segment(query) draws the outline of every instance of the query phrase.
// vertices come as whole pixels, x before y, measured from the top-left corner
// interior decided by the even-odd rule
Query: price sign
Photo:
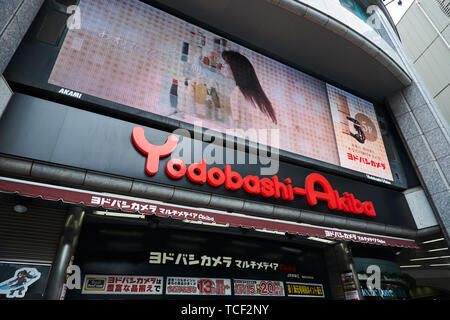
[[[253,280],[235,279],[234,282],[234,294],[241,296],[284,296],[284,286],[282,281]]]
[[[196,278],[182,277],[167,277],[166,286],[166,294],[173,295],[231,295],[231,280],[229,279]]]

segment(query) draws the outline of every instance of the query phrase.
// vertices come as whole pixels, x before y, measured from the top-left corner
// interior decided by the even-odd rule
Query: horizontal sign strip
[[[24,196],[56,201],[60,200],[66,203],[81,204],[91,207],[150,215],[154,214],[161,217],[170,217],[193,222],[249,228],[260,230],[272,231],[341,240],[389,246],[418,248],[414,240],[368,234],[351,231],[309,225],[232,213],[228,213],[211,209],[203,210],[177,205],[171,205],[157,201],[152,201],[145,199],[112,194],[94,192],[83,190],[14,179],[0,177],[0,192],[9,193],[17,193]]]

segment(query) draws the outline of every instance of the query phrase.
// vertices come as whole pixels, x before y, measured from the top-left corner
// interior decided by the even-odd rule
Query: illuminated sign
[[[239,296],[262,296],[266,297],[275,296],[284,296],[284,286],[282,281],[277,281],[255,280],[234,279],[234,295]]]
[[[231,295],[231,280],[229,279],[198,278],[180,277],[166,277],[166,294],[171,295],[205,295],[209,296],[224,295]]]
[[[173,158],[167,162],[165,170],[168,176],[175,180],[180,179],[186,176],[192,183],[201,184],[207,183],[213,187],[219,187],[223,185],[228,190],[236,190],[243,188],[248,194],[260,195],[266,198],[282,199],[288,201],[293,201],[296,195],[305,196],[309,205],[314,206],[318,204],[318,201],[326,201],[329,209],[338,211],[349,212],[355,214],[364,214],[371,217],[377,216],[372,201],[361,201],[355,198],[353,194],[345,192],[341,196],[338,191],[333,189],[331,185],[326,178],[317,173],[313,173],[307,176],[305,182],[305,188],[294,187],[290,178],[280,181],[276,174],[271,179],[250,175],[243,177],[237,172],[232,170],[231,165],[226,165],[223,170],[219,168],[215,167],[208,168],[206,160],[202,159],[200,163],[194,163],[188,166],[180,159]],[[157,146],[150,143],[145,137],[143,128],[139,127],[135,127],[132,132],[132,140],[140,152],[147,156],[145,169],[148,175],[154,175],[159,169],[159,159],[168,156],[175,150],[179,139],[174,135],[170,135],[167,139],[165,144]],[[318,184],[324,191],[319,191],[315,188]]]
[[[325,296],[322,284],[300,283],[290,282],[286,282],[286,292],[288,296],[293,297],[317,297],[324,298]]]
[[[115,275],[86,275],[84,281],[82,292],[82,294],[97,294],[120,295],[149,295],[162,294],[162,289],[163,277],[143,276]]]
[[[191,124],[201,120],[205,127],[224,133],[228,130],[271,129],[279,130],[280,141],[267,141],[267,145],[307,157],[393,182],[392,173],[374,107],[372,103],[231,41],[136,0],[97,1],[79,0],[78,7],[82,23],[79,28],[68,30],[47,82],[56,87],[60,94],[88,100],[91,96],[121,105],[120,112],[127,106],[130,113],[135,114],[132,108]],[[109,104],[108,108],[118,108]],[[257,142],[251,137],[247,139]]]

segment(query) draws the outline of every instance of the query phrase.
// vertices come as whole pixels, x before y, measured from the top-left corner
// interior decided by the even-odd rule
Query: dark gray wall
[[[42,4],[44,0],[0,0],[0,118],[11,96],[11,91],[5,80],[1,75],[12,57]]]

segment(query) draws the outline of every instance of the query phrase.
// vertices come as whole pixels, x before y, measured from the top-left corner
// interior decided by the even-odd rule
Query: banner
[[[158,295],[162,294],[163,281],[163,277],[149,276],[132,276],[126,275],[122,276],[114,275],[85,275],[82,291],[83,294],[101,294],[124,295]]]
[[[252,280],[234,279],[234,295],[239,296],[258,296],[262,297],[279,296],[285,296],[284,289],[283,281]]]
[[[227,296],[231,295],[231,280],[229,279],[198,278],[180,277],[166,277],[166,289],[165,293],[169,295],[208,295],[212,296],[223,295]]]
[[[284,232],[326,238],[389,246],[418,248],[414,240],[384,236],[330,228],[279,220],[226,212],[210,209],[199,209],[185,206],[173,205],[157,201],[150,201],[146,199],[130,197],[113,194],[98,193],[89,191],[20,180],[10,178],[0,177],[0,192],[15,193],[29,197],[40,197],[47,200],[61,201],[74,204],[83,204],[90,207],[114,210],[120,210],[124,212],[137,212],[143,214],[154,214],[161,217],[169,217],[208,225],[237,226],[259,230]]]
[[[292,297],[315,297],[324,298],[325,296],[322,284],[302,283],[290,282],[286,282],[286,290],[287,296]]]

